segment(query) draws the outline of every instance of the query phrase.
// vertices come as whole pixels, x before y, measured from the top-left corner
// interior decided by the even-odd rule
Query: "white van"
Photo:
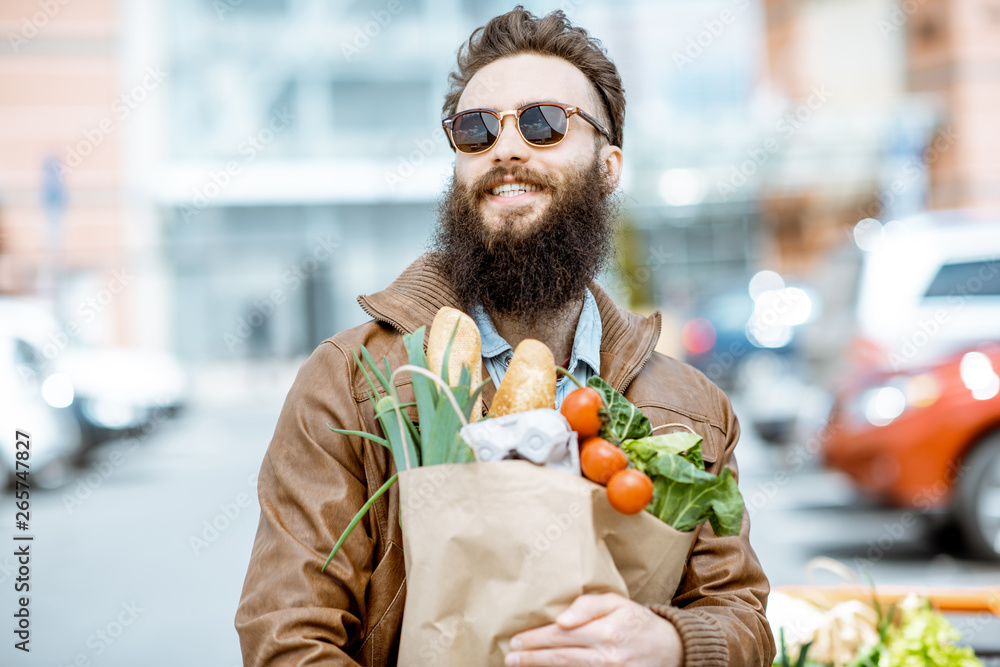
[[[883,365],[892,370],[902,370],[930,362],[945,355],[983,342],[1000,340],[1000,215],[957,211],[939,211],[881,225],[873,221],[868,230],[860,223],[856,234],[859,246],[865,249],[858,288],[857,319],[858,335],[882,351]]]

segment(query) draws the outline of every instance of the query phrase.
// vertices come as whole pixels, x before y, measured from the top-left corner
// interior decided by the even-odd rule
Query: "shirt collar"
[[[358,304],[367,316],[401,333],[412,333],[422,326],[430,327],[437,312],[443,306],[461,308],[461,302],[440,263],[440,254],[426,253],[416,259],[383,290],[370,294],[362,294],[357,297]],[[636,314],[616,304],[610,295],[594,280],[587,285],[596,301],[602,325],[600,356],[601,369],[600,376],[613,386],[623,391],[651,357],[661,332],[662,318],[658,311],[646,317]],[[482,394],[487,405],[492,401],[494,388],[488,385]],[[359,397],[364,398],[363,381],[358,387]]]
[[[577,324],[568,370],[574,372],[578,363],[582,361],[590,367],[594,374],[600,374],[600,349],[603,330],[600,314],[595,298],[590,290],[586,287],[584,304]],[[482,354],[485,360],[512,354],[513,350],[509,343],[499,335],[491,319],[481,306],[476,306],[471,315],[480,331]]]

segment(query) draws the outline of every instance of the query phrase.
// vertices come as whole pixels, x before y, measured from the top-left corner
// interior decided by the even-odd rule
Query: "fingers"
[[[620,595],[613,593],[589,594],[578,596],[570,607],[560,614],[556,619],[556,623],[563,629],[572,629],[603,617],[620,608],[629,604],[629,600]]]
[[[513,652],[507,655],[504,663],[509,667],[544,667],[551,666],[596,667],[611,664],[606,660],[606,656],[599,651],[581,648],[561,648],[547,650],[526,652],[522,653]]]
[[[531,651],[541,649],[564,647],[588,647],[596,645],[607,640],[602,634],[603,628],[589,625],[568,630],[560,627],[556,623],[523,632],[512,637],[510,644],[512,650],[518,650]]]

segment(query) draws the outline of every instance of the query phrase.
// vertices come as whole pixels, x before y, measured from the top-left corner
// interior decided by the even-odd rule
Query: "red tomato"
[[[606,485],[614,474],[625,469],[628,464],[628,457],[622,450],[605,439],[595,437],[584,441],[580,451],[581,470],[586,477],[602,485]]]
[[[653,483],[645,473],[635,469],[625,469],[614,474],[607,484],[608,499],[611,505],[620,512],[631,515],[642,511],[651,501],[653,494]]]
[[[575,390],[566,396],[559,410],[569,423],[571,428],[576,431],[581,440],[592,437],[597,435],[603,423],[599,413],[604,404],[601,394],[596,390],[590,387],[582,387]]]

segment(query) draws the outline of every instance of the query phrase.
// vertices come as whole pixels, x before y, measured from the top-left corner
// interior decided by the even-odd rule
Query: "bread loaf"
[[[517,347],[508,368],[491,404],[491,411],[496,417],[534,409],[555,407],[556,377],[554,358],[550,349],[542,342],[532,339],[525,339]]]
[[[428,337],[427,357],[430,370],[436,374],[441,374],[445,351],[457,323],[458,327],[449,356],[447,376],[441,376],[451,386],[457,386],[460,379],[460,370],[463,365],[469,369],[471,377],[471,388],[475,389],[482,381],[481,341],[478,328],[473,320],[460,310],[446,306],[439,309],[432,323]],[[482,399],[478,398],[470,416],[472,421],[480,419],[482,411]]]

